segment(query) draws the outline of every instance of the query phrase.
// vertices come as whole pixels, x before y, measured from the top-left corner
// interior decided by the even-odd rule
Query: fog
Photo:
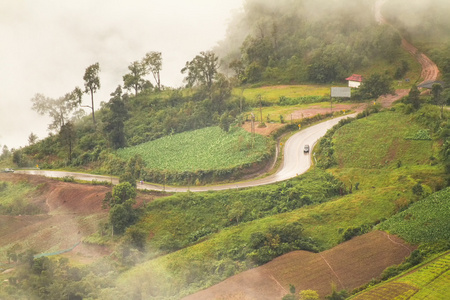
[[[101,88],[94,97],[97,109],[101,101],[109,101],[109,95],[122,81],[122,76],[128,72],[127,68],[130,63],[143,57],[148,51],[162,51],[163,67],[161,74],[161,83],[166,86],[177,87],[183,85],[183,76],[180,72],[186,61],[191,60],[198,52],[212,49],[225,35],[227,25],[232,15],[241,9],[244,0],[193,0],[189,1],[177,0],[158,1],[154,0],[95,0],[64,1],[56,0],[0,0],[0,35],[2,39],[0,50],[0,145],[7,145],[10,149],[25,146],[31,131],[41,139],[47,136],[49,119],[31,110],[31,98],[38,92],[52,98],[57,98],[73,90],[75,86],[83,87],[83,77],[85,69],[90,65],[99,62],[101,69],[100,76]],[[83,104],[89,104],[89,98],[86,94],[83,99]]]

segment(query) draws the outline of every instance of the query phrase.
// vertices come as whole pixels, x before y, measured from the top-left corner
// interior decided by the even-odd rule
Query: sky
[[[244,0],[90,0],[0,0],[0,147],[17,148],[28,145],[28,137],[32,132],[42,139],[50,134],[47,129],[50,119],[37,113],[31,109],[31,100],[37,92],[51,98],[58,98],[71,91],[77,86],[84,88],[83,76],[86,68],[99,61],[101,71],[99,75],[102,87],[94,96],[96,109],[102,101],[109,102],[110,95],[119,84],[123,85],[122,76],[128,72],[127,68],[133,61],[140,60],[147,52],[157,51],[162,53],[163,67],[161,74],[161,84],[171,87],[182,87],[184,75],[179,71],[201,51],[211,50],[225,35],[228,23],[234,14],[242,10]],[[90,97],[86,93],[83,97],[83,105],[90,105]]]

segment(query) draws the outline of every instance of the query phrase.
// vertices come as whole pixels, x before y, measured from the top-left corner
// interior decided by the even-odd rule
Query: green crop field
[[[367,300],[390,299],[445,299],[450,293],[450,254],[448,253],[412,271],[401,275],[388,282],[378,285],[351,298],[355,300],[363,299]]]
[[[153,169],[157,170],[180,171],[178,172],[189,171],[219,169],[226,169],[254,162],[260,160],[267,152],[270,144],[268,139],[259,135],[255,135],[252,149],[252,135],[241,128],[231,128],[230,132],[226,133],[218,127],[211,127],[193,131],[173,135],[132,147],[118,150],[117,153],[121,158],[128,159],[137,154],[141,156],[145,162],[147,167]]]
[[[387,231],[398,236],[411,243],[415,244],[431,242],[436,242],[442,240],[450,240],[450,188],[437,192],[422,200],[413,204],[407,209],[379,225],[379,229]]]

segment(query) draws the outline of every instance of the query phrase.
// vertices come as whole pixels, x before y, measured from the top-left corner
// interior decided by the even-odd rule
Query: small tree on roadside
[[[134,224],[137,219],[137,214],[133,207],[136,202],[135,198],[137,194],[136,189],[128,182],[120,183],[114,187],[112,193],[107,193],[103,201],[104,207],[108,206],[110,207],[109,218],[110,223],[112,227],[113,233],[122,234],[128,226]]]
[[[67,147],[68,155],[68,161],[70,165],[72,161],[72,152],[76,139],[76,133],[74,124],[72,122],[68,122],[62,126],[59,135],[62,146],[63,145]]]

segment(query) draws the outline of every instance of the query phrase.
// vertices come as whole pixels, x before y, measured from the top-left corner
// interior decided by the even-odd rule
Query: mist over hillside
[[[260,81],[275,83],[311,82],[322,83],[342,80],[353,70],[368,66],[372,60],[379,58],[393,60],[397,55],[400,42],[400,37],[391,27],[378,25],[374,16],[374,1],[365,0],[361,1],[314,1],[310,0],[298,1],[285,0],[274,2],[255,0],[245,1],[243,12],[235,16],[228,27],[226,39],[221,42],[215,50],[222,59],[222,69],[230,74],[239,74],[242,83],[254,83]]]
[[[449,40],[448,35],[450,31],[450,20],[448,16],[450,15],[450,3],[445,0],[429,0],[425,1],[415,0],[408,1],[404,0],[391,0],[385,2],[381,13],[389,20],[397,23],[395,25],[408,34],[413,38],[420,39],[424,39],[436,42],[445,42]]]

